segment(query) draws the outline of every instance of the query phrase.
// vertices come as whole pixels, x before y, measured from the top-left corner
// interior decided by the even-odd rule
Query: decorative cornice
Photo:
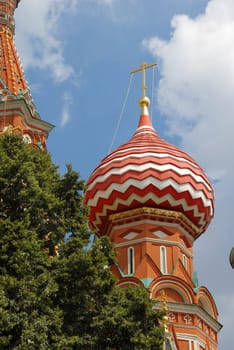
[[[112,214],[109,216],[105,231],[108,235],[113,230],[115,225],[116,225],[117,221],[126,220],[131,220],[129,224],[134,226],[137,221],[138,225],[140,220],[136,220],[137,216],[141,218],[148,215],[152,217],[154,224],[174,226],[176,224],[180,226],[180,230],[191,244],[193,244],[194,238],[199,235],[199,228],[188,219],[183,213],[175,211],[156,208],[148,207],[143,207],[135,209],[129,210],[118,213]],[[132,225],[132,218],[134,218],[134,222]],[[150,219],[148,217],[147,221],[148,223]]]
[[[195,233],[199,233],[199,228],[194,224],[181,212],[149,207],[140,207],[142,208],[138,208],[118,213],[112,214],[109,216],[109,220],[112,221],[117,219],[121,219],[125,218],[129,216],[141,215],[142,214],[147,214],[160,216],[166,218],[174,218],[178,219],[182,221],[188,226],[192,228],[192,229]]]
[[[171,241],[154,238],[144,237],[145,238],[135,239],[131,240],[127,242],[125,242],[114,244],[114,247],[117,248],[128,246],[132,246],[132,245],[141,243],[145,242],[149,242],[156,243],[160,245],[176,246],[182,250],[180,251],[182,251],[191,258],[193,258],[193,254],[183,245],[178,242]]]
[[[204,310],[203,308],[196,304],[187,304],[176,302],[177,303],[168,301],[168,308],[170,312],[184,313],[187,314],[187,313],[198,316],[198,317],[209,325],[214,331],[218,333],[221,329],[222,325]],[[191,326],[183,324],[183,327],[187,326],[187,328],[191,328]]]
[[[29,107],[24,98],[20,98],[22,99],[16,99],[4,102],[5,101],[1,101],[0,106],[0,118],[1,118],[12,115],[14,113],[15,113],[21,116],[23,121],[24,120],[25,120],[29,129],[34,127],[46,133],[47,134],[52,130],[54,126],[51,124],[43,120],[38,117],[37,118],[33,117],[32,113]]]

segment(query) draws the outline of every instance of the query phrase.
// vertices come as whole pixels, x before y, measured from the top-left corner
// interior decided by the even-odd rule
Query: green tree
[[[115,255],[109,241],[106,237],[96,240],[92,247],[87,249],[90,236],[87,224],[87,210],[83,205],[82,193],[84,186],[77,173],[68,165],[65,175],[60,175],[58,169],[52,162],[49,154],[25,145],[19,137],[12,135],[7,135],[0,138],[0,155],[1,159],[0,174],[0,343],[0,349],[44,350],[95,349],[161,349],[163,333],[158,323],[160,315],[152,310],[153,302],[149,299],[147,291],[142,288],[119,288],[110,268],[115,262]]]
[[[62,312],[53,304],[53,298],[57,291],[57,284],[50,278],[51,264],[51,260],[43,249],[43,245],[38,239],[34,231],[25,229],[25,223],[21,221],[12,223],[9,219],[0,220],[1,247],[0,245],[0,264],[1,268],[0,283],[0,349],[49,349],[51,344],[55,343],[57,335],[59,335],[62,324]]]
[[[79,180],[79,175],[69,166],[65,175],[61,177],[56,166],[52,164],[49,154],[25,145],[19,136],[7,135],[0,138],[0,156],[1,160],[0,173],[0,322],[0,349],[52,349],[57,342],[57,338],[61,336],[61,328],[63,324],[63,311],[56,305],[56,296],[59,287],[53,277],[52,271],[54,267],[54,263],[50,256],[56,256],[56,250],[60,243],[64,241],[65,234],[79,232],[79,247],[86,245],[89,240],[89,233],[87,227],[86,212],[81,194],[83,187],[83,182]]]

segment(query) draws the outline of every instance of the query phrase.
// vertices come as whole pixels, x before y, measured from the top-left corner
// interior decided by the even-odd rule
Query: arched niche
[[[209,301],[204,296],[200,296],[202,297],[199,297],[198,301],[198,305],[202,307],[208,314],[214,316],[214,311]]]
[[[166,299],[169,302],[188,303],[189,303],[189,299],[187,294],[183,289],[176,287],[178,286],[173,286],[167,287],[169,286],[164,286],[157,290],[155,294],[152,294],[152,298],[155,299],[161,300],[162,298],[162,292],[164,291]]]

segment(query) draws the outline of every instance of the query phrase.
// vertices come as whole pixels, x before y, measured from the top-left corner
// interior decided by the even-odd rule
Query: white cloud
[[[70,93],[69,92],[65,92],[63,96],[63,104],[61,118],[61,127],[64,127],[70,120],[70,108],[72,104],[72,97]]]
[[[113,12],[113,7],[117,0],[86,0],[82,2],[81,0],[23,0],[19,5],[15,13],[16,23],[16,41],[20,56],[24,64],[24,69],[33,68],[48,70],[57,84],[72,78],[76,82],[77,78],[73,68],[66,60],[64,52],[64,45],[61,39],[61,34],[64,29],[62,26],[62,16],[68,13],[70,15],[78,13],[79,9],[85,9],[86,14],[95,10],[95,6],[102,8],[107,9],[109,14]]]
[[[80,16],[85,8],[85,15],[89,15],[89,9],[93,9],[96,14],[95,9],[100,8],[112,13],[116,0],[40,0],[22,0],[15,12],[16,26],[16,44],[20,54],[24,69],[36,68],[37,72],[44,70],[56,84],[72,82],[73,86],[79,86],[82,68],[77,72],[70,64],[66,55],[64,44],[62,39],[62,35],[67,36],[66,27],[63,27],[66,22],[62,17],[68,15],[75,15]],[[70,109],[72,102],[72,97],[66,91],[62,98],[63,105],[61,115],[61,127],[66,126],[70,119]],[[40,85],[34,83],[32,86],[34,91],[40,89]]]
[[[215,184],[216,210],[215,218],[208,231],[197,241],[195,253],[198,275],[202,278],[202,283],[210,288],[216,301],[220,315],[220,321],[224,323],[224,327],[220,334],[221,348],[229,348],[233,346],[232,321],[234,311],[233,288],[234,272],[229,265],[228,259],[230,250],[234,244],[232,216],[234,192],[233,187],[234,159],[233,155],[234,145],[234,47],[234,0],[210,0],[204,13],[193,19],[185,15],[174,16],[171,23],[172,31],[170,39],[166,41],[156,37],[144,40],[143,46],[157,58],[161,75],[158,88],[158,102],[160,110],[166,117],[168,130],[170,134],[179,136],[181,140],[181,147],[187,150],[203,166],[210,177],[216,180]]]
[[[227,150],[233,146],[233,140],[232,131],[234,127],[233,113],[234,109],[234,100],[233,96],[234,86],[234,5],[233,1],[212,0],[208,4],[205,13],[194,19],[182,15],[174,17],[172,21],[172,35],[169,41],[163,41],[156,37],[144,41],[144,46],[158,57],[162,75],[159,86],[158,97],[160,110],[167,115],[169,132],[177,134],[182,137],[183,146],[198,156],[211,175],[218,178],[221,174],[225,174],[230,165],[230,159]],[[200,140],[205,140],[206,146],[204,149],[204,143]]]
[[[113,6],[113,4],[114,4],[116,0],[94,0],[94,3],[95,1],[98,5],[102,5],[107,6],[105,5],[109,6]]]
[[[25,68],[35,67],[41,69],[46,69],[50,71],[54,80],[59,83],[68,79],[74,74],[73,68],[69,64],[65,62],[63,44],[59,38],[59,22],[63,14],[67,11],[71,12],[76,10],[76,6],[78,5],[78,0],[45,0],[41,1],[35,0],[25,0],[20,3],[19,7],[16,11],[16,36],[17,46],[19,49],[21,58],[24,63]]]

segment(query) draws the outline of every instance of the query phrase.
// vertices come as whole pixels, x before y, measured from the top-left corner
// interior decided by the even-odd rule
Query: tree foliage
[[[69,165],[65,174],[60,176],[58,169],[52,162],[49,154],[25,145],[18,136],[8,135],[0,138],[0,155],[1,159],[0,174],[0,318],[0,349],[45,350],[88,349],[161,349],[163,333],[158,324],[159,314],[152,310],[153,303],[144,288],[119,288],[110,268],[115,262],[115,256],[108,238],[97,239],[91,248],[87,249],[90,235],[87,224],[87,210],[83,205],[82,193],[84,186],[77,173]]]

